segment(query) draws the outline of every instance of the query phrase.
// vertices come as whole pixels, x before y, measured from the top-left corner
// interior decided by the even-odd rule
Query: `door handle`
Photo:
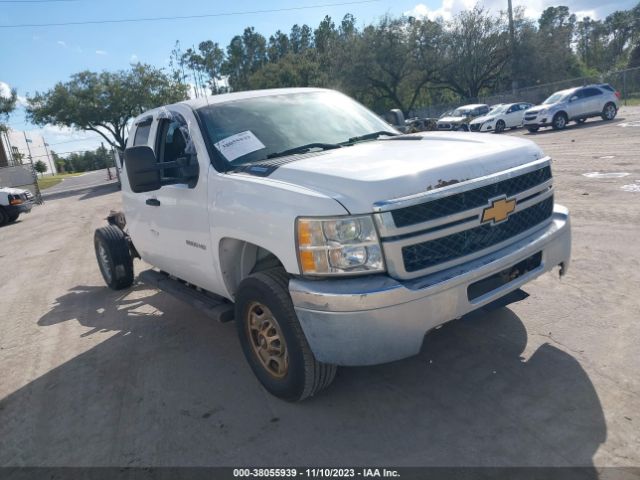
[[[146,204],[152,206],[159,206],[161,205],[160,201],[154,198],[150,198],[146,200]]]

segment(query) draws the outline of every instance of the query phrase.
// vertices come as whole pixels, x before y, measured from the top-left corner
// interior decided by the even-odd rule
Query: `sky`
[[[279,29],[288,33],[293,24],[307,23],[314,29],[327,14],[337,22],[348,12],[354,15],[359,26],[374,22],[384,14],[425,16],[448,18],[462,10],[472,8],[476,0],[258,0],[237,0],[230,2],[199,0],[0,0],[0,95],[6,94],[10,88],[17,88],[21,105],[27,94],[48,90],[59,81],[66,81],[71,74],[87,69],[96,71],[126,69],[130,63],[139,61],[161,67],[167,67],[169,54],[178,39],[184,48],[212,39],[224,48],[235,34],[241,34],[245,27],[251,26],[267,37]],[[42,128],[25,123],[24,110],[21,106],[11,116],[8,122],[11,128],[36,132],[43,135],[53,150],[61,153],[97,147],[102,139],[95,134],[51,126]],[[549,0],[513,0],[514,7],[524,6],[528,16],[536,18],[547,6],[565,4],[580,17],[603,18],[614,10],[632,8],[638,0],[567,0],[556,2]],[[219,14],[205,18],[159,21],[57,26],[33,26],[44,24],[88,21]],[[484,0],[485,7],[496,13],[506,8],[507,0]],[[26,24],[30,25],[12,29],[6,26]]]

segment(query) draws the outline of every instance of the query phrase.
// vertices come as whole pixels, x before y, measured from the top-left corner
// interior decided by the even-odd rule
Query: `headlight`
[[[322,219],[314,218],[297,218],[296,231],[299,261],[302,274],[321,275],[381,272],[385,270],[381,247],[373,221],[372,216],[354,216]]]

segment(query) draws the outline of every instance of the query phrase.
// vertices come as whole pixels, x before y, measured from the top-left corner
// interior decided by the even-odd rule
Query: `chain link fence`
[[[513,93],[513,91],[481,96],[477,101],[463,100],[453,103],[425,106],[412,111],[410,117],[438,117],[443,113],[465,104],[472,103],[485,103],[491,105],[501,103],[528,102],[538,105],[554,92],[565,89],[597,83],[610,83],[621,95],[620,103],[626,106],[629,100],[640,100],[640,67],[606,73],[601,75],[580,77],[522,88]]]

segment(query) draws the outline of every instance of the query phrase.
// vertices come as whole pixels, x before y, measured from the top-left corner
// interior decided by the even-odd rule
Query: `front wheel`
[[[555,130],[561,130],[565,128],[568,120],[566,114],[565,114],[561,112],[556,114],[553,118],[552,124],[552,128]]]
[[[114,290],[119,290],[130,287],[133,283],[134,278],[133,267],[133,259],[130,251],[129,244],[123,232],[117,227],[113,225],[109,225],[95,230],[94,239],[94,244],[96,256],[101,273],[107,285]]]
[[[607,103],[603,109],[601,116],[603,120],[608,121],[612,120],[616,117],[617,113],[617,111],[616,106],[612,103]]]
[[[495,133],[502,133],[505,129],[506,126],[504,121],[502,120],[498,120],[495,127]]]
[[[312,396],[329,385],[334,379],[337,366],[318,362],[315,358],[308,344],[298,320],[288,290],[288,277],[284,269],[278,268],[252,274],[241,282],[235,301],[235,321],[241,345],[246,358],[252,370],[265,389],[275,396],[290,401],[299,401]]]

